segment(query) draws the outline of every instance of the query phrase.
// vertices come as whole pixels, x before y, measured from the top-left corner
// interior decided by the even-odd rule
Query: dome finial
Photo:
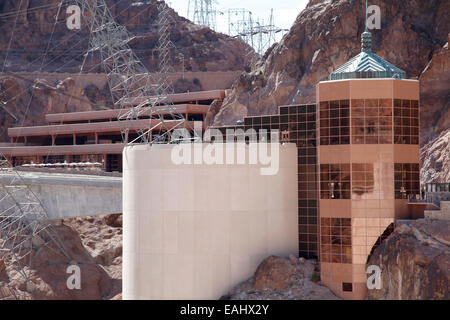
[[[365,31],[369,32],[368,31],[368,0],[366,0],[365,15]]]
[[[366,7],[365,14],[366,12],[365,19],[365,30],[362,35],[362,41],[361,39],[362,45],[362,52],[371,52],[372,43],[371,34],[368,29],[368,0],[366,0]]]

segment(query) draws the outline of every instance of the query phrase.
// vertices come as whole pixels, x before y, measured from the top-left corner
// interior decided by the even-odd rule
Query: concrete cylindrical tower
[[[261,175],[261,165],[247,164],[206,164],[176,165],[171,158],[174,145],[140,145],[125,147],[124,154],[123,208],[124,212],[123,299],[217,299],[228,292],[233,286],[251,277],[261,261],[271,255],[287,256],[298,252],[297,177],[297,147],[293,144],[279,145],[279,171],[274,175]],[[245,159],[249,159],[249,145],[244,145]],[[206,145],[195,144],[202,155]],[[233,148],[235,144],[224,144],[224,148]]]

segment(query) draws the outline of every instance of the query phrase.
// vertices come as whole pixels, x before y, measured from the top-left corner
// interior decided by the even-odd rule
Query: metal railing
[[[426,183],[421,189],[421,193],[414,195],[408,195],[408,202],[413,203],[427,203],[437,205],[435,206],[440,207],[440,201],[450,201],[450,183]]]

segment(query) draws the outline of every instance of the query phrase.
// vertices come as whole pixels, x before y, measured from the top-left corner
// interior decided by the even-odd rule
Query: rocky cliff
[[[376,249],[367,264],[380,266],[382,271],[381,276],[382,286],[380,290],[368,290],[368,299],[373,300],[385,299],[390,300],[426,300],[430,299],[445,300],[450,300],[450,222],[445,220],[422,219],[407,225],[400,226]]]
[[[450,128],[441,133],[438,137],[434,139],[424,146],[422,147],[420,156],[421,158],[421,183],[436,182],[450,182]]]
[[[281,42],[271,48],[249,73],[243,73],[233,86],[233,90],[213,120],[215,125],[230,124],[247,116],[275,113],[278,105],[298,103],[309,103],[315,101],[315,86],[317,82],[327,79],[330,73],[360,52],[360,37],[364,27],[364,0],[311,0],[304,11],[299,14],[289,33],[285,35]],[[450,30],[450,2],[442,0],[418,1],[401,1],[379,0],[373,3],[381,7],[382,30],[372,30],[374,52],[407,72],[407,78],[421,78],[421,92],[423,99],[421,106],[422,143],[425,143],[449,126],[448,102],[449,92],[449,60],[447,40]]]
[[[63,6],[58,16],[58,21],[55,26],[55,20],[61,0],[6,0],[0,2],[0,41],[0,65],[2,69],[5,61],[5,70],[20,71],[79,72],[89,43],[89,31],[83,20],[81,30],[69,31],[66,25],[67,15],[66,10],[67,5]],[[170,9],[170,39],[174,45],[171,51],[171,63],[175,71],[181,71],[183,64],[186,71],[220,71],[243,70],[246,64],[247,54],[253,50],[239,40],[231,38],[223,34],[217,33],[208,28],[196,25],[181,17],[174,11]],[[157,50],[158,38],[158,15],[157,0],[144,1],[140,2],[132,0],[105,0],[109,8],[118,23],[125,26],[136,37],[129,43],[133,50],[151,72],[158,70],[159,55]],[[99,55],[94,53],[86,57],[85,71],[94,72],[102,72]],[[21,10],[17,16],[17,10]]]
[[[271,256],[262,261],[258,267],[253,277],[242,283],[237,285],[225,296],[221,298],[227,300],[340,300],[326,287],[318,284],[317,261],[313,260],[298,259],[293,254],[288,259],[275,256]]]
[[[68,219],[54,226],[56,233],[71,261],[67,260],[54,245],[38,247],[33,258],[30,270],[31,280],[27,285],[21,275],[6,262],[0,260],[0,299],[30,299],[37,300],[46,299],[90,300],[113,299],[119,297],[122,291],[122,215],[116,215],[103,216]],[[66,271],[68,265],[76,265],[80,267],[81,279],[81,290],[68,290],[66,283],[69,276]]]
[[[99,88],[92,84],[88,85],[84,88],[79,87],[73,78],[67,78],[63,80],[52,82],[42,79],[29,80],[15,76],[7,76],[0,79],[0,101],[4,101],[5,105],[0,105],[0,142],[8,141],[7,128],[18,126],[22,126],[41,125],[45,123],[45,114],[50,113],[55,113],[85,111],[97,110],[112,106],[111,96],[107,87]]]
[[[450,49],[449,51],[450,33],[448,42],[439,50],[434,53],[430,61],[420,76],[421,86],[421,130],[422,146],[437,137],[442,132],[450,128]]]
[[[73,112],[95,110],[112,107],[111,95],[106,84],[100,86],[93,79],[92,84],[85,80],[82,85],[76,80],[84,60],[84,73],[104,72],[98,53],[92,53],[85,57],[89,43],[89,31],[82,20],[82,30],[70,31],[66,26],[66,5],[62,6],[57,23],[54,23],[60,0],[26,0],[20,1],[6,0],[0,2],[0,101],[6,104],[0,104],[0,142],[8,141],[7,128],[21,126],[43,125],[45,113]],[[170,61],[173,71],[232,71],[245,69],[248,57],[247,53],[254,54],[254,50],[242,42],[193,23],[181,17],[170,8],[170,39],[174,45],[170,51]],[[159,56],[157,48],[158,40],[158,2],[154,0],[143,2],[127,0],[106,0],[108,5],[117,22],[125,26],[136,37],[129,43],[133,50],[151,72],[158,71]],[[188,80],[182,78],[173,80],[174,92],[199,91],[203,90],[201,82],[196,78]],[[29,76],[24,79],[18,71],[34,72],[39,71],[74,74],[66,78],[55,80],[53,76],[46,77],[46,73],[36,73],[35,77]]]

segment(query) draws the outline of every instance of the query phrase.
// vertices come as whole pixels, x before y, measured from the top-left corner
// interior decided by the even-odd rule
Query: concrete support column
[[[107,154],[103,154],[103,170],[106,171],[108,167],[108,159]]]

